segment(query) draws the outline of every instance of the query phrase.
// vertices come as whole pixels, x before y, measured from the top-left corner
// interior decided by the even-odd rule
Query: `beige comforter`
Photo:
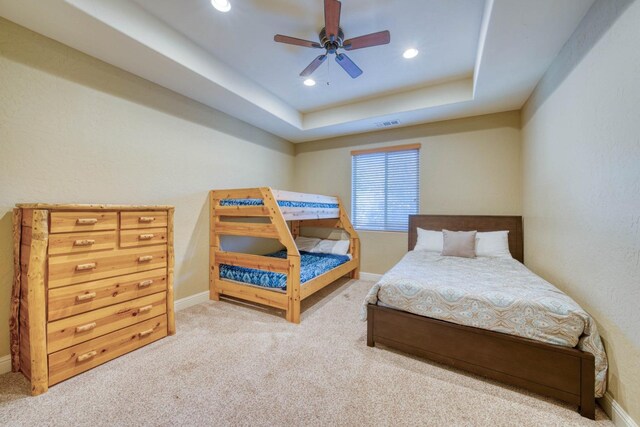
[[[432,318],[509,334],[567,347],[575,347],[594,355],[596,373],[595,396],[602,397],[606,389],[607,358],[594,321],[575,301],[513,259],[443,257],[436,253],[421,251],[410,251],[399,263],[386,273],[367,295],[361,317],[366,320],[366,304],[377,304]]]

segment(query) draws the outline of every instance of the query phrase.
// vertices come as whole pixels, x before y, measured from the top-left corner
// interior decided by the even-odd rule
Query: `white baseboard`
[[[209,301],[209,291],[203,291],[205,292],[198,293],[175,301],[174,306],[175,311],[179,311],[198,304]]]
[[[607,391],[603,398],[599,399],[599,403],[603,409],[605,411],[616,427],[638,427],[638,425],[629,415]]]
[[[361,272],[360,275],[360,280],[370,281],[374,281],[377,282],[382,276],[382,274],[370,273],[365,272]]]
[[[0,357],[0,374],[2,374],[7,373],[11,371],[11,354]]]

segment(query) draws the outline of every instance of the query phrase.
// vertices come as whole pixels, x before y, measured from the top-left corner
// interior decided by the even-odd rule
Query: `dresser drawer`
[[[52,385],[150,343],[166,336],[167,332],[167,324],[166,315],[161,315],[153,318],[60,351],[48,355],[49,371],[49,385]]]
[[[115,230],[117,226],[117,212],[98,212],[94,211],[82,212],[73,211],[73,212],[51,212],[50,227],[51,233],[77,232],[82,231]]]
[[[166,267],[154,270],[79,284],[70,286],[55,288],[48,291],[48,320],[52,321],[141,297],[166,290],[167,284]]]
[[[139,248],[123,249],[115,251],[103,251],[69,255],[61,255],[49,258],[48,264],[48,288],[53,288],[127,274],[155,269],[167,266],[167,246],[150,246]]]
[[[138,212],[121,212],[120,215],[121,229],[128,229],[151,228],[160,227],[167,227],[167,211],[140,211]]]
[[[166,244],[167,240],[167,228],[147,228],[145,229],[129,229],[120,231],[120,247],[133,247],[162,244]]]
[[[60,320],[48,323],[47,328],[47,352],[52,353],[60,350],[89,340],[111,332],[160,315],[166,313],[166,293],[162,292],[133,300],[99,309]]]
[[[53,255],[84,252],[100,250],[112,250],[116,248],[116,231],[96,231],[94,232],[64,233],[51,235],[49,239],[49,254]]]

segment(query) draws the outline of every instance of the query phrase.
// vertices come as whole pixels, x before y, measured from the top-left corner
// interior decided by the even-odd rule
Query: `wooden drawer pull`
[[[90,225],[95,224],[99,221],[98,220],[97,218],[78,218],[76,222],[79,225]]]
[[[138,287],[141,288],[145,288],[150,286],[154,281],[150,279],[149,280],[145,280],[138,283]]]
[[[94,244],[96,240],[92,239],[83,239],[81,240],[75,240],[74,245],[75,246],[89,246]]]
[[[83,332],[85,332],[93,329],[96,327],[96,323],[94,322],[88,324],[76,327],[76,333]]]
[[[139,240],[150,240],[154,238],[154,234],[143,234],[139,235]]]
[[[154,328],[139,332],[139,334],[138,334],[140,338],[150,335],[152,332],[153,334]]]
[[[76,300],[80,302],[90,300],[96,297],[96,293],[94,292],[84,294],[76,296]]]
[[[82,354],[77,357],[77,362],[82,362],[86,360],[90,359],[97,355],[97,351],[93,350],[86,353]]]
[[[144,306],[138,309],[138,313],[142,313],[147,312],[152,310],[153,306],[154,305],[146,305],[148,306]]]
[[[142,256],[138,258],[138,262],[147,262],[152,260],[153,258],[153,256],[152,255],[148,255],[146,256]]]
[[[81,264],[77,265],[75,269],[77,271],[89,270],[97,268],[96,267],[96,263],[94,262],[95,263],[91,263]]]
[[[155,221],[155,217],[146,217],[142,216],[144,217],[139,217],[139,222],[145,223],[149,223]]]

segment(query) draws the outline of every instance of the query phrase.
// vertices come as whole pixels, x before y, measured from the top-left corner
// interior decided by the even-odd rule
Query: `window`
[[[408,215],[417,214],[419,210],[419,144],[368,150],[352,151],[352,218],[355,228],[366,230],[389,231],[408,231]]]

